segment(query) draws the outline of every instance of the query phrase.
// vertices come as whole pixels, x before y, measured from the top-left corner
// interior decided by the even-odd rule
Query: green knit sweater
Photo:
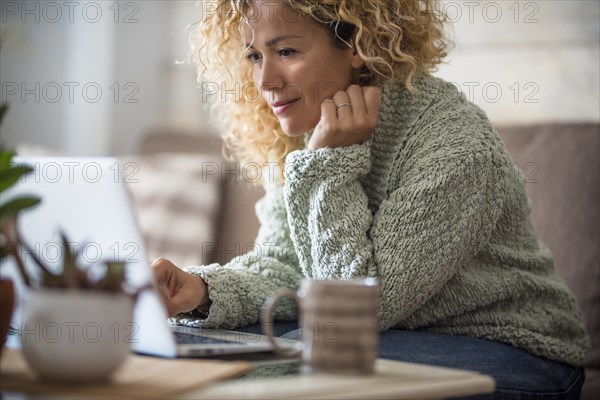
[[[381,330],[393,328],[464,335],[500,341],[522,348],[536,355],[578,366],[583,364],[589,345],[575,300],[555,271],[551,252],[537,239],[530,220],[530,206],[525,190],[525,181],[484,112],[471,102],[451,84],[433,76],[424,76],[413,82],[419,91],[412,95],[402,84],[384,85],[379,122],[371,141],[349,147],[294,151],[287,156],[285,163],[285,184],[275,182],[266,185],[266,194],[255,206],[261,224],[254,251],[234,259],[226,265],[191,266],[185,269],[202,277],[207,283],[212,306],[206,320],[193,319],[193,313],[179,315],[178,322],[193,326],[231,328],[258,322],[262,305],[266,297],[278,288],[297,288],[302,277],[319,279],[369,276],[378,278],[381,290],[379,313]],[[289,320],[297,317],[294,303],[283,301],[276,311],[276,319]]]

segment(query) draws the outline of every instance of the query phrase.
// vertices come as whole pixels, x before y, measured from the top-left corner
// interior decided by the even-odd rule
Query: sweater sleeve
[[[264,197],[256,203],[256,212],[261,226],[252,251],[244,255],[235,258],[225,265],[213,264],[205,266],[190,266],[183,269],[188,272],[198,275],[207,283],[209,297],[212,303],[207,319],[198,319],[193,312],[181,314],[176,318],[178,323],[193,326],[230,329],[258,322],[262,306],[267,296],[280,288],[289,288],[294,289],[298,287],[301,276],[295,251],[290,239],[286,210],[283,200],[281,183],[269,183]],[[279,320],[294,320],[297,316],[297,308],[291,300],[286,299],[280,302],[275,311],[275,318]]]
[[[380,285],[380,302],[379,306],[380,328],[384,330],[399,324],[439,291],[455,273],[465,259],[473,255],[490,236],[500,211],[495,197],[491,172],[489,152],[445,148],[439,145],[407,159],[400,175],[402,180],[382,202],[374,215],[368,206],[367,195],[358,179],[370,170],[369,145],[364,144],[344,148],[301,150],[291,153],[286,160],[286,175],[285,198],[288,206],[291,236],[295,245],[301,267],[305,275],[317,278],[332,278],[345,279],[364,276],[377,277]]]

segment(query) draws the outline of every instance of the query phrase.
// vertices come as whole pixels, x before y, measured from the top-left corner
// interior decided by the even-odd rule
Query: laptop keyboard
[[[176,343],[179,344],[209,344],[232,343],[239,343],[237,342],[227,341],[200,335],[195,335],[186,333],[178,332],[173,332],[175,337]]]

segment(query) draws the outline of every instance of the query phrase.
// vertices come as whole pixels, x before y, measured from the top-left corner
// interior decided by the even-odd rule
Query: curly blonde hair
[[[202,90],[211,89],[221,93],[221,101],[213,102],[212,111],[217,123],[224,131],[225,152],[227,156],[233,155],[241,162],[264,163],[277,163],[282,173],[285,156],[292,151],[304,147],[304,137],[286,137],[280,126],[278,119],[260,93],[260,89],[251,79],[252,65],[245,60],[244,39],[240,29],[246,19],[252,0],[209,0],[204,2],[204,17],[193,26],[190,38],[193,61],[197,64],[198,82],[203,86]],[[341,47],[353,45],[364,62],[358,84],[363,85],[382,85],[389,82],[403,82],[412,93],[416,90],[412,84],[413,78],[420,73],[435,71],[437,66],[447,54],[446,50],[451,44],[444,33],[444,23],[448,20],[435,0],[282,0],[286,6],[316,21],[326,29],[334,46]],[[223,94],[230,99],[233,92],[233,101],[224,101]]]

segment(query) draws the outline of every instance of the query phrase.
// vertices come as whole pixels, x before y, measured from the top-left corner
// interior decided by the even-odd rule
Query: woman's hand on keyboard
[[[185,312],[191,311],[209,301],[207,286],[205,282],[199,277],[186,272],[182,270],[168,260],[163,258],[158,258],[151,264],[157,284],[160,289],[159,292],[167,309],[169,316],[173,316]]]

